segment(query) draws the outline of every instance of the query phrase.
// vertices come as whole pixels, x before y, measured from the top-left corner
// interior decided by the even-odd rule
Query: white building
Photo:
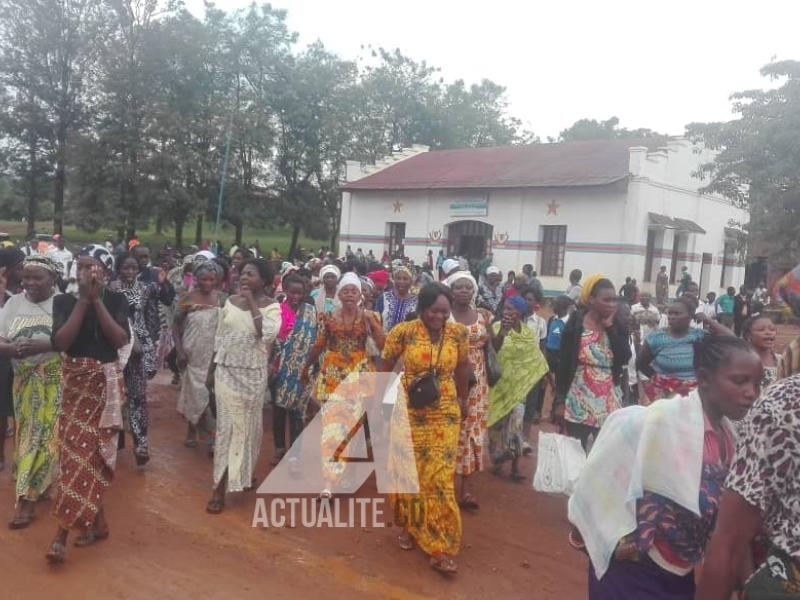
[[[627,275],[636,278],[642,291],[654,291],[654,280],[660,266],[665,264],[675,280],[685,264],[704,293],[742,284],[745,266],[738,261],[739,231],[731,224],[747,222],[748,214],[724,198],[697,193],[704,183],[693,175],[713,154],[683,139],[641,140],[608,140],[429,152],[426,146],[414,146],[368,167],[349,161],[343,193],[340,237],[340,256],[348,245],[381,255],[401,252],[421,264],[429,251],[471,257],[492,253],[494,263],[506,272],[532,263],[549,295],[564,292],[570,270],[580,268],[584,274],[601,271],[619,286]]]

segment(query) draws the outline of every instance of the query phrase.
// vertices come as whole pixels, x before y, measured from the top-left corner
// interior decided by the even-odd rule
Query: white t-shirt
[[[534,333],[537,340],[544,340],[547,336],[547,323],[544,318],[535,313],[526,319],[526,324]]]
[[[658,308],[651,304],[646,309],[640,302],[631,307],[631,312],[640,325],[641,331],[641,338],[644,339],[651,333],[659,328],[662,316]]]

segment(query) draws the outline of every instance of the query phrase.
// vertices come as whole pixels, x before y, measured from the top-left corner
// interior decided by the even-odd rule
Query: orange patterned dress
[[[487,328],[491,320],[486,311],[478,310],[478,321],[467,327],[469,343],[469,358],[478,384],[471,387],[466,409],[468,413],[461,423],[461,428],[456,465],[456,473],[460,475],[469,475],[475,472],[484,470],[484,461],[483,457],[487,428],[487,421],[489,390],[485,359],[485,345],[490,342]]]
[[[320,314],[317,336],[314,349],[324,351],[320,371],[316,385],[316,398],[322,405],[348,375],[353,372],[368,372],[375,371],[374,363],[367,354],[366,347],[368,332],[366,318],[370,318],[372,323],[380,327],[380,322],[377,314],[371,311],[364,311],[364,318],[359,318],[351,325],[347,325],[334,317],[332,312]]]
[[[419,494],[393,494],[391,497],[395,518],[415,540],[420,548],[429,555],[444,554],[454,556],[459,552],[462,530],[460,511],[455,497],[454,480],[461,422],[454,376],[455,365],[468,360],[469,348],[467,329],[459,323],[447,323],[443,334],[441,352],[437,366],[440,391],[440,399],[429,408],[407,410],[419,485]],[[439,344],[432,342],[426,328],[420,319],[409,322],[400,323],[389,332],[383,351],[383,359],[393,361],[403,357],[405,370],[402,381],[404,389],[417,379],[430,372],[431,361],[439,356]]]

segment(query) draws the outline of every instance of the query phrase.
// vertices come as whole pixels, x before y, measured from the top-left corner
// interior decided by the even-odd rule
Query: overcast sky
[[[794,0],[662,0],[658,1],[594,0],[275,0],[271,4],[288,10],[288,26],[299,34],[301,46],[318,39],[343,58],[355,59],[366,45],[398,48],[411,57],[441,68],[445,81],[461,78],[470,83],[486,78],[506,86],[512,113],[544,140],[581,118],[603,119],[616,115],[627,128],[646,127],[673,135],[682,134],[686,123],[730,119],[730,92],[770,85],[758,72],[770,59],[800,59],[800,38],[797,34],[800,4]],[[249,0],[217,0],[217,7],[230,10],[250,5]],[[201,17],[203,0],[185,0],[187,7]]]

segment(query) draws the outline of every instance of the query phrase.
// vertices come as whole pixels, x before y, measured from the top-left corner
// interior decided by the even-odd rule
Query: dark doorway
[[[470,260],[478,260],[484,257],[490,250],[493,229],[491,225],[478,221],[458,221],[448,225],[448,239],[447,256],[460,256]]]

